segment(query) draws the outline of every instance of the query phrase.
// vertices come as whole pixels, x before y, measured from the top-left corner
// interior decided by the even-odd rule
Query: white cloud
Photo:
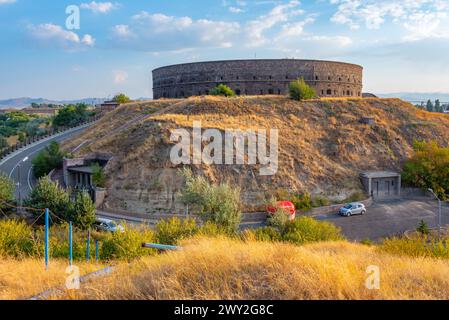
[[[74,32],[63,29],[62,27],[51,23],[46,24],[34,25],[29,25],[28,29],[30,36],[40,44],[46,46],[54,46],[62,48],[70,51],[84,49],[82,48],[94,46],[95,40],[91,35],[87,34],[82,37],[82,39]]]
[[[445,0],[330,0],[331,4],[339,5],[337,11],[330,20],[338,24],[348,25],[352,29],[359,29],[363,24],[368,29],[378,29],[387,22],[391,22],[402,27],[407,34],[403,37],[403,40],[414,40],[431,37],[440,37],[448,35],[447,29],[443,31],[442,26],[448,22],[449,5],[449,1]]]
[[[117,84],[121,84],[127,81],[129,75],[128,74],[126,71],[118,70],[114,70],[113,73],[114,83]]]
[[[152,14],[144,11],[132,17],[131,22],[127,25],[117,25],[113,27],[114,41],[116,45],[128,48],[153,52],[183,50],[191,48],[220,47],[231,47],[236,36],[239,32],[241,26],[236,22],[215,21],[204,19],[195,20],[189,17],[178,17],[170,16],[158,13]]]
[[[15,0],[0,0],[0,5],[5,4],[9,4],[14,3],[17,1]]]
[[[97,2],[93,1],[89,3],[83,3],[79,6],[83,9],[91,10],[92,12],[97,13],[106,13],[118,7],[118,5],[110,2]]]
[[[230,8],[229,6],[229,11],[232,13],[240,13],[244,12],[244,10],[240,8],[231,6]]]
[[[300,5],[300,1],[291,1],[288,3],[275,6],[269,13],[249,22],[245,28],[248,41],[247,44],[249,46],[260,46],[270,41],[265,35],[265,32],[271,29],[278,24],[287,22],[290,18],[304,13],[304,10],[297,10],[296,8]]]

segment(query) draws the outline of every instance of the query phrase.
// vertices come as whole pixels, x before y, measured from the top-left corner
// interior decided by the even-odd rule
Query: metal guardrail
[[[33,144],[40,141],[44,140],[58,134],[61,134],[70,130],[78,128],[93,122],[97,121],[100,117],[96,116],[76,126],[70,127],[63,127],[56,130],[55,129],[49,130],[46,134],[38,136],[28,137],[24,142],[20,142],[16,144],[0,150],[0,160],[4,159],[7,156],[23,148]]]

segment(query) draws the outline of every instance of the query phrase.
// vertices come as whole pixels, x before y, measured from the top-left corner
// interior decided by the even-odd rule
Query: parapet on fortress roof
[[[230,87],[238,95],[288,95],[288,86],[290,82],[301,77],[312,87],[316,90],[318,97],[361,97],[363,85],[363,66],[341,62],[313,60],[283,59],[257,59],[255,60],[240,60],[214,61],[180,64],[163,67],[153,70],[153,91],[154,99],[167,98],[181,98],[195,96],[207,95],[211,89],[220,84],[224,84]]]

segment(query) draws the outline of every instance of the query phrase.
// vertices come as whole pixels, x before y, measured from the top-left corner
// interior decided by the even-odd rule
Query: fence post
[[[90,238],[91,234],[90,233],[90,228],[88,231],[87,237],[86,254],[86,261],[89,262],[90,260]]]
[[[73,231],[72,222],[70,222],[69,225],[69,262],[71,267],[73,263],[73,237],[72,233]]]
[[[49,209],[47,209],[49,208],[45,209],[45,258],[46,270],[48,270],[49,266]]]

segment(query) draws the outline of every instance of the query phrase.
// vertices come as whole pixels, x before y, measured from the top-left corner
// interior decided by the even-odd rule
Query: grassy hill
[[[92,128],[76,139],[65,145],[66,149],[71,150],[85,141],[91,141],[78,150],[77,156],[93,152],[105,152],[115,154],[106,169],[108,180],[108,195],[106,205],[115,208],[143,212],[175,212],[184,209],[176,203],[176,194],[183,182],[177,172],[178,168],[170,162],[170,130],[180,128],[191,129],[193,121],[202,121],[202,128],[232,129],[279,129],[279,172],[271,177],[258,176],[259,166],[238,165],[224,166],[201,165],[192,167],[193,171],[204,175],[213,182],[228,181],[241,187],[245,210],[257,210],[263,203],[264,194],[279,188],[299,192],[307,191],[317,195],[324,195],[332,199],[341,200],[361,189],[359,173],[365,170],[401,170],[403,162],[411,154],[413,139],[428,140],[437,140],[443,147],[449,144],[449,115],[430,113],[419,110],[410,104],[398,99],[332,99],[297,102],[284,97],[266,96],[228,98],[214,97],[197,97],[184,100],[165,100],[127,104],[110,113]],[[377,123],[372,126],[361,123],[360,119],[365,116],[374,117]]]
[[[73,292],[65,298],[78,299],[162,299],[167,300],[192,299],[311,299],[449,299],[449,262],[445,260],[399,256],[383,253],[378,247],[342,242],[321,243],[298,246],[288,244],[230,240],[226,239],[192,239],[184,242],[184,250],[147,258],[132,264],[123,264],[111,275],[91,283],[84,284],[81,291]],[[378,266],[380,271],[380,290],[370,290],[366,288],[367,270],[368,266]]]

